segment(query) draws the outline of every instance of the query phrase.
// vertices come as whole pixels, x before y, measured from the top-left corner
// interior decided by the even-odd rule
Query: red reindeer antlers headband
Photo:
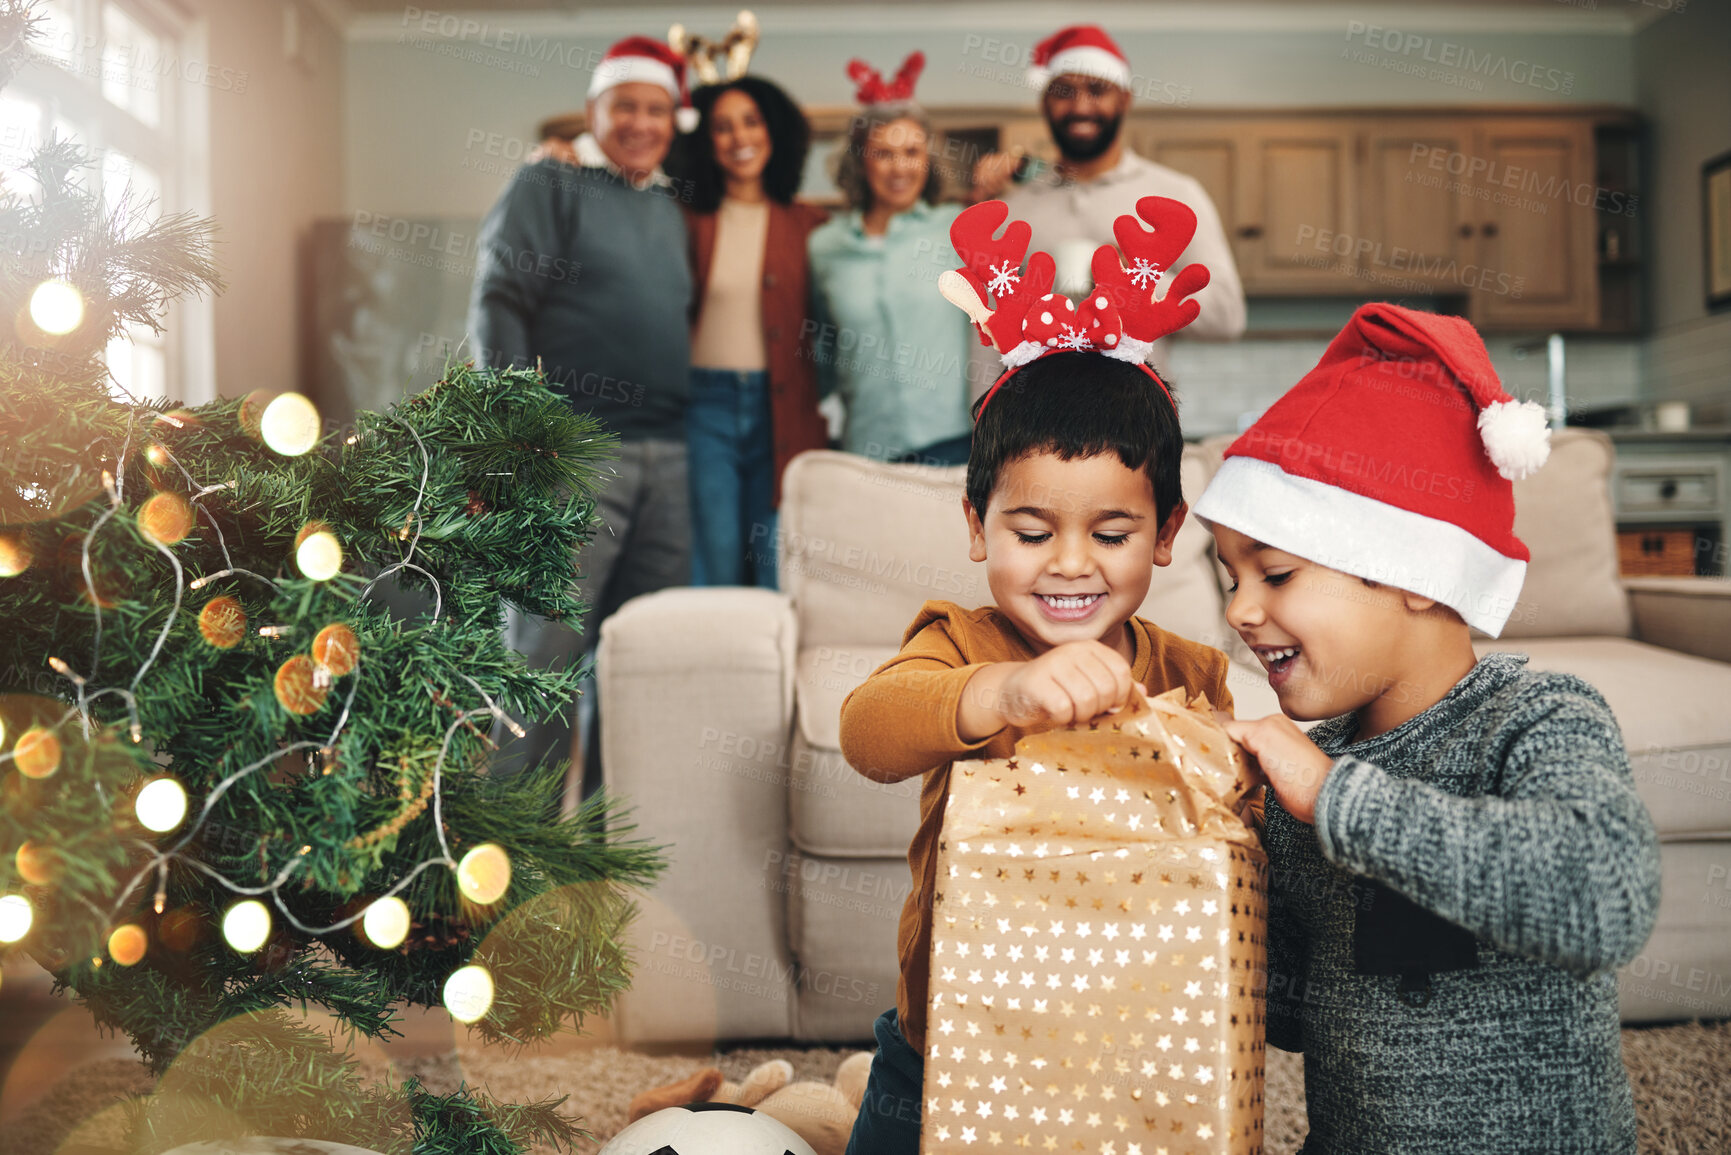
[[[856,86],[856,101],[863,106],[903,103],[913,100],[914,89],[925,65],[925,58],[922,52],[914,51],[906,57],[893,79],[887,82],[879,71],[860,59],[849,60],[846,73]]]
[[[1007,369],[981,403],[981,411],[1012,372],[1051,351],[1095,351],[1142,367],[1172,399],[1164,382],[1144,363],[1155,341],[1192,323],[1201,308],[1192,296],[1210,282],[1208,268],[1192,263],[1173,277],[1168,275],[1196,232],[1196,213],[1178,200],[1149,196],[1136,202],[1137,217],[1121,215],[1113,225],[1118,248],[1102,244],[1093,257],[1094,286],[1080,306],[1052,290],[1055,262],[1045,252],[1037,252],[1021,267],[1032,236],[1028,223],[1014,220],[997,236],[1010,211],[1004,201],[986,201],[962,212],[951,225],[951,241],[963,267],[943,273],[938,282],[942,296],[966,311],[981,333],[982,343],[996,347]],[[1154,291],[1169,278],[1164,296],[1157,300]]]

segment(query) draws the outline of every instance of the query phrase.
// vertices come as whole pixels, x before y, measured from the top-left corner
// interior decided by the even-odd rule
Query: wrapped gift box
[[[1174,690],[1105,721],[1027,736],[1010,759],[956,763],[953,770],[938,858],[921,1147],[922,1155],[1026,1149],[1110,1155],[1251,1155],[1262,1151],[1266,889],[1266,860],[1244,804],[1251,782],[1246,758],[1214,720],[1206,700]]]

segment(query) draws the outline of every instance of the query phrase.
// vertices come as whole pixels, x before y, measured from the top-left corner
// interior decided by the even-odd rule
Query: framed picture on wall
[[[1711,312],[1731,308],[1731,151],[1704,163],[1702,176],[1704,269],[1707,307]]]

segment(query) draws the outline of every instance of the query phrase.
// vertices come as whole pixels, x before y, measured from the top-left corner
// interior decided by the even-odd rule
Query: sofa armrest
[[[1655,645],[1720,661],[1731,662],[1731,581],[1711,578],[1653,577],[1622,579],[1629,595],[1636,639]]]
[[[596,662],[602,769],[606,790],[630,808],[636,836],[666,847],[670,866],[651,892],[640,894],[640,913],[629,934],[635,964],[633,986],[619,1000],[612,1022],[622,1043],[714,1041],[718,1039],[781,1038],[792,1035],[793,977],[780,868],[788,852],[788,752],[792,723],[796,621],[788,598],[772,591],[738,588],[677,588],[633,599],[602,624]]]

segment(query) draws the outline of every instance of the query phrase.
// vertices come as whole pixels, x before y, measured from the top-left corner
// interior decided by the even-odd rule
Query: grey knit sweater
[[[1390,732],[1355,743],[1353,715],[1324,721],[1310,735],[1335,761],[1318,799],[1314,827],[1299,823],[1269,794],[1265,836],[1271,864],[1268,1042],[1303,1054],[1310,1133],[1302,1155],[1559,1152],[1574,1155],[1635,1152],[1635,1116],[1621,1054],[1615,969],[1636,956],[1654,927],[1660,887],[1658,841],[1649,815],[1637,795],[1617,722],[1597,690],[1572,675],[1526,672],[1524,655],[1486,656],[1437,704]],[[1410,956],[1393,974],[1365,961],[1390,952]]]

